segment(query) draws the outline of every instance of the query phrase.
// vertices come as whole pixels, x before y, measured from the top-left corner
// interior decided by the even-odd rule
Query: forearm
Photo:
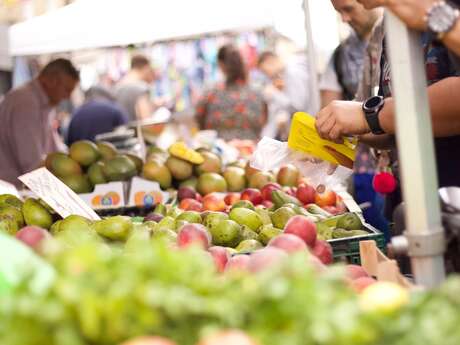
[[[328,90],[321,90],[320,94],[321,98],[321,108],[323,108],[335,100],[341,100],[343,99],[343,95],[342,93],[338,91]]]
[[[452,30],[443,37],[443,43],[456,54],[460,57],[460,20],[458,20],[456,24]]]
[[[451,77],[442,80],[428,87],[428,97],[430,105],[432,120],[433,133],[435,137],[443,137],[455,135],[460,135],[460,102],[456,101],[460,91],[460,77]],[[387,134],[395,134],[395,107],[393,98],[387,98],[385,105],[380,114],[380,122],[383,129]]]
[[[380,150],[387,150],[392,148],[395,147],[395,137],[392,135],[387,134],[383,135],[366,134],[359,137],[360,142],[365,144],[373,148]]]

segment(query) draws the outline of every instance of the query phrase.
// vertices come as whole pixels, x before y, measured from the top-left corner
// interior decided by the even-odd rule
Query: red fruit
[[[300,251],[306,251],[307,247],[305,243],[302,239],[297,236],[290,234],[281,234],[271,239],[268,244],[268,247],[275,247],[283,250],[288,253],[292,253]]]
[[[214,260],[218,272],[223,272],[229,259],[229,254],[228,250],[224,247],[218,246],[213,246],[208,249],[209,252],[212,256]]]
[[[247,188],[249,189],[245,189],[241,194],[241,200],[248,200],[252,202],[253,204],[254,205],[258,205],[262,203],[263,202],[263,198],[261,193],[259,190],[252,188]]]
[[[315,199],[316,191],[313,187],[307,184],[303,184],[298,187],[296,195],[297,199],[298,199],[304,204],[309,204],[314,203]]]
[[[331,245],[326,241],[321,240],[317,240],[315,245],[312,250],[312,254],[316,256],[322,263],[326,265],[334,263],[333,262],[333,251]]]
[[[207,337],[201,341],[200,341],[198,345],[256,345],[258,344],[247,335],[243,332],[238,330],[229,330],[227,331],[220,332],[211,336]]]
[[[346,269],[346,274],[347,278],[352,279],[350,280],[355,280],[362,277],[369,277],[368,273],[362,267],[358,265],[348,265],[344,268]]]
[[[322,193],[317,193],[315,196],[315,204],[316,204],[321,207],[328,206],[335,206],[336,204],[337,196],[335,192],[331,191],[326,191]]]
[[[250,259],[250,255],[246,255],[240,254],[241,255],[236,255],[230,258],[227,263],[225,269],[226,271],[233,270],[248,270],[248,264]]]
[[[360,293],[369,286],[378,282],[374,279],[370,277],[361,277],[354,280],[350,283],[351,287],[358,293]]]
[[[202,211],[203,207],[202,203],[194,199],[187,198],[182,200],[179,205],[179,208],[186,211],[198,211],[198,212]]]
[[[197,201],[202,202],[203,198],[202,197],[199,193],[196,193],[195,198]]]
[[[269,183],[265,185],[264,185],[262,189],[261,190],[262,197],[264,201],[272,201],[272,191],[277,190],[281,190],[281,186],[277,183]]]
[[[42,242],[42,241],[51,236],[47,230],[46,230],[37,226],[26,226],[17,232],[15,236],[18,240],[35,250],[39,250]]]
[[[224,200],[224,197],[219,194],[215,193],[210,193],[203,198],[203,209],[208,211],[212,211],[221,212],[226,210],[227,206],[227,205]]]
[[[325,206],[321,208],[333,215],[338,215],[339,213],[339,211],[337,207],[335,206]]]
[[[239,193],[229,193],[225,196],[224,200],[226,204],[230,206],[234,204],[240,200],[241,198],[241,194]]]
[[[176,345],[176,343],[172,341],[165,338],[153,336],[149,337],[147,336],[145,337],[139,337],[128,341],[121,344],[122,345]]]
[[[262,204],[265,208],[269,209],[270,208],[274,205],[273,202],[266,200],[262,202]]]
[[[293,235],[297,236],[301,239],[311,248],[315,245],[317,237],[317,228],[315,223],[306,217],[298,215],[289,219],[284,229],[284,233]]]
[[[282,167],[279,171],[277,177],[277,181],[280,185],[285,186],[293,186],[297,185],[299,178],[299,172],[297,168],[293,165],[289,164],[287,165]]]
[[[278,264],[286,258],[287,256],[286,252],[282,250],[275,247],[267,247],[256,251],[250,255],[250,259],[248,265],[248,270],[255,273]]]
[[[211,242],[211,236],[208,231],[207,228],[200,224],[186,224],[180,228],[180,230],[178,234],[177,241],[178,246],[182,248],[187,247],[191,245],[199,245],[205,249],[209,247]]]
[[[196,199],[196,194],[195,190],[190,187],[181,187],[178,189],[177,196],[178,200],[181,201],[185,199]]]
[[[337,205],[336,203],[337,214],[343,214],[347,212],[347,208],[345,204],[341,198],[337,198]]]

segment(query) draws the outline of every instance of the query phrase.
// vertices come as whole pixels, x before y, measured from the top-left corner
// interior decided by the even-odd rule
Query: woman
[[[225,45],[219,49],[218,56],[218,64],[226,79],[225,84],[220,85],[205,93],[202,98],[198,103],[196,113],[196,118],[201,129],[212,129],[217,131],[220,138],[228,141],[234,139],[243,139],[258,140],[262,129],[265,125],[267,120],[267,106],[259,93],[248,86],[247,81],[247,75],[245,65],[239,52],[233,45]]]

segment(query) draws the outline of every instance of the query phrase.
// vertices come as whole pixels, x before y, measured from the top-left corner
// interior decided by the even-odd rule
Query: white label
[[[87,218],[91,220],[100,220],[100,218],[80,197],[49,171],[45,168],[40,168],[17,178],[22,182],[40,198],[44,201],[62,217],[64,218],[71,215],[79,215]]]
[[[15,186],[5,181],[1,180],[0,181],[0,195],[5,194],[11,194],[19,198],[20,197],[18,191]]]
[[[131,187],[128,206],[152,206],[161,203],[165,204],[168,200],[170,194],[162,191],[159,184],[156,182],[150,181],[137,177],[133,177]]]

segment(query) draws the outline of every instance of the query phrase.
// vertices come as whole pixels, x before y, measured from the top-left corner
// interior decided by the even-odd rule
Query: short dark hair
[[[73,79],[79,81],[80,79],[79,71],[77,69],[70,60],[62,58],[58,58],[49,62],[45,67],[41,70],[40,75],[53,75],[61,73],[65,74],[69,76]]]
[[[226,84],[231,85],[236,83],[239,81],[247,82],[247,76],[246,67],[242,57],[238,49],[234,45],[228,44],[223,46],[219,49],[217,57],[219,62],[225,66],[227,76]]]
[[[141,69],[147,66],[150,66],[151,64],[149,59],[143,55],[141,55],[137,54],[139,55],[134,55],[131,59],[131,68],[134,69]]]
[[[262,64],[267,60],[271,58],[276,58],[277,56],[276,54],[270,51],[265,51],[261,53],[258,58],[258,63],[257,63],[260,68],[261,63]]]

